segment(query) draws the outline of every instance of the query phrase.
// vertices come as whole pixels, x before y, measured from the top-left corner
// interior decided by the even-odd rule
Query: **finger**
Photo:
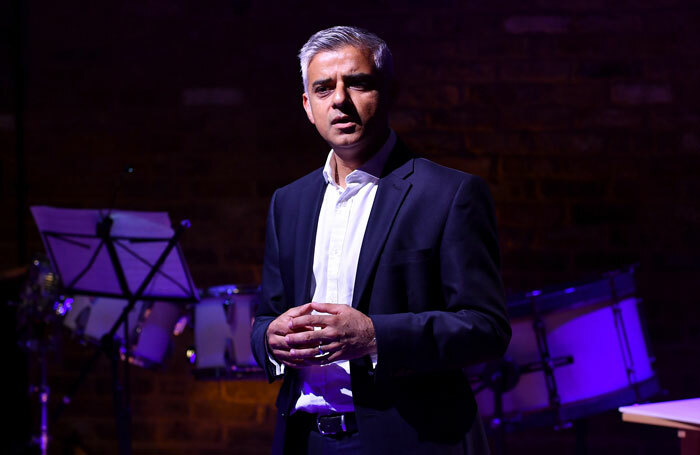
[[[288,310],[285,314],[286,315],[290,317],[295,317],[300,316],[304,314],[310,313],[312,310],[311,302],[297,307],[294,307]]]
[[[289,323],[287,321],[274,325],[270,324],[269,333],[272,334],[284,337],[286,335],[290,333],[297,333],[307,331],[312,331],[316,329],[312,326],[307,326],[299,325],[293,328],[289,328]]]
[[[289,334],[285,336],[285,341],[288,346],[295,348],[316,347],[320,344],[329,343],[336,340],[329,337],[326,329],[320,329],[322,330],[305,331],[305,332]]]
[[[286,323],[286,320],[282,321],[274,320],[270,325],[268,329],[269,333],[281,336],[283,336],[289,333],[289,329]]]
[[[289,326],[290,329],[295,329],[298,327],[308,326],[315,327],[325,327],[332,324],[334,316],[322,315],[312,315],[310,314],[292,318],[290,319]]]
[[[330,364],[337,361],[348,360],[343,357],[342,351],[338,351],[326,356],[321,356],[305,359],[304,362],[308,363],[312,363],[315,365],[325,365]]]
[[[281,350],[277,351],[272,352],[276,361],[296,367],[302,367],[311,365],[307,359],[300,359],[290,356],[290,352],[286,350]]]
[[[268,338],[268,345],[270,349],[274,351],[277,350],[289,350],[290,348],[287,343],[284,336],[273,335]]]
[[[281,362],[284,364],[290,366],[293,368],[301,368],[313,366],[317,366],[321,364],[317,359],[296,359],[290,357],[285,360]]]
[[[284,335],[291,333],[299,333],[307,331],[313,331],[317,329],[313,326],[300,326],[292,329],[288,329],[285,333]]]
[[[342,350],[338,350],[334,352],[333,352],[325,359],[325,363],[331,363],[336,361],[345,360],[347,360],[343,358],[343,352]]]
[[[336,304],[316,302],[313,302],[310,304],[312,309],[321,312],[333,314],[339,314],[343,309],[350,308],[346,305],[342,304]]]
[[[280,360],[281,363],[286,366],[291,368],[298,369],[310,366],[311,366],[315,365],[311,363],[306,361],[295,360],[289,359],[291,360],[283,360],[285,361]]]
[[[326,356],[331,354],[341,347],[341,343],[336,342],[326,345],[317,346],[314,348],[304,348],[302,349],[292,348],[289,352],[290,357],[296,359],[314,359],[312,358],[320,359],[323,356],[319,353],[322,352],[328,355],[322,355]]]

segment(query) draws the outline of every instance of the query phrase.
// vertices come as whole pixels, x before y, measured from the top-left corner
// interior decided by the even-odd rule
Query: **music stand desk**
[[[628,422],[675,428],[681,441],[681,455],[700,455],[700,398],[620,407],[619,410],[622,414],[622,420]]]

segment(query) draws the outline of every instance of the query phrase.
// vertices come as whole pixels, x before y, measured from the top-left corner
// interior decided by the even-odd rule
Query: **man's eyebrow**
[[[317,80],[312,83],[312,85],[313,87],[322,85],[326,85],[330,83],[333,80],[330,78],[325,78],[327,79]]]
[[[351,74],[342,76],[343,80],[352,82],[363,81],[374,79],[374,75],[367,73],[355,73]],[[327,85],[332,82],[332,78],[325,78],[327,79],[322,79],[314,81],[311,85],[313,87]]]
[[[369,80],[374,79],[375,76],[371,74],[365,73],[354,73],[349,75],[343,76],[343,80],[346,81],[361,81],[371,79]]]

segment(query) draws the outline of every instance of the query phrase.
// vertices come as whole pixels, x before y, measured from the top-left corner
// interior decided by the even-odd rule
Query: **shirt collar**
[[[356,181],[364,180],[368,178],[375,180],[379,178],[397,141],[396,133],[390,129],[390,134],[383,146],[370,159],[357,169],[349,174],[346,178],[346,183],[349,183],[348,179]],[[326,182],[336,185],[333,176],[333,167],[330,165],[334,155],[332,148],[327,157],[323,171],[323,176]]]

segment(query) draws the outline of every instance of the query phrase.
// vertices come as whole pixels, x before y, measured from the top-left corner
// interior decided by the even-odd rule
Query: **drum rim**
[[[564,422],[569,422],[592,415],[612,410],[620,406],[628,405],[640,400],[648,400],[662,391],[657,375],[655,374],[648,378],[633,384],[596,396],[564,404],[559,408],[559,415],[550,407],[539,408],[530,410],[516,410],[505,415],[505,422],[510,421],[511,428],[523,429],[535,427],[552,426]],[[494,415],[482,414],[483,418],[490,418]]]
[[[260,292],[261,286],[258,284],[221,284],[207,287],[199,290],[201,297],[222,297],[234,295],[242,295],[255,294]]]
[[[574,306],[582,306],[599,304],[604,301],[622,300],[636,294],[635,276],[636,266],[630,267],[616,271],[603,274],[591,279],[555,285],[536,290],[514,294],[508,297],[507,302],[508,313],[512,319],[522,317],[532,316],[535,312],[532,304],[536,305],[538,314],[545,314]],[[614,282],[614,296],[612,286]]]

